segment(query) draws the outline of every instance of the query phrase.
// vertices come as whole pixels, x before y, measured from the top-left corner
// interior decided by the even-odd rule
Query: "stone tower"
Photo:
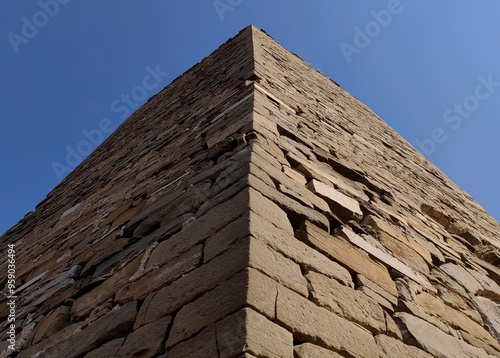
[[[15,291],[9,292],[7,268],[0,271],[0,340],[1,357],[98,357],[275,358],[498,357],[500,332],[500,224],[364,105],[257,28],[249,26],[149,100],[32,211],[0,239],[2,260],[7,260],[8,244],[15,256]],[[11,301],[15,301],[15,322],[10,322]],[[15,337],[15,353],[9,348],[11,336]]]

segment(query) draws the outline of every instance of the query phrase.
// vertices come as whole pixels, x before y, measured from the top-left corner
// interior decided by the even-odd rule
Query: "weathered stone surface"
[[[351,321],[355,322],[374,333],[386,333],[386,328],[384,314],[382,308],[372,299],[360,291],[342,285],[334,280],[313,272],[307,272],[306,277],[310,286],[310,292],[312,300],[317,304],[328,309],[334,313]]]
[[[354,271],[369,278],[392,295],[397,296],[396,287],[390,276],[388,271],[385,266],[374,261],[367,254],[351,244],[345,239],[339,236],[331,236],[327,233],[316,227],[312,223],[306,222],[298,235],[301,239],[321,252],[340,262]]]
[[[283,325],[293,332],[295,337],[309,341],[313,343],[319,343],[332,349],[341,352],[346,352],[352,356],[358,358],[378,358],[377,348],[374,340],[370,332],[344,319],[337,316],[326,309],[318,306],[305,298],[282,286],[279,286],[276,304],[277,320]]]
[[[446,273],[461,285],[469,292],[473,294],[483,291],[483,288],[481,284],[464,268],[455,264],[448,263],[440,266],[440,269]]]
[[[258,147],[255,143],[254,148],[255,152],[252,153],[250,172],[251,173],[262,179],[259,174],[260,170],[266,173],[275,182],[279,183],[278,188],[283,193],[312,208],[316,208],[321,212],[326,212],[330,210],[326,201],[313,193],[304,186],[298,184],[293,180],[289,179],[282,171],[275,167],[268,164],[272,157],[265,152],[259,150],[260,156],[256,151]]]
[[[253,238],[250,241],[249,266],[259,271],[264,272],[279,283],[301,294],[306,297],[308,296],[307,282],[301,272],[299,265],[288,259],[281,254],[275,251],[261,241]]]
[[[293,338],[292,333],[270,321],[250,308],[245,308],[217,323],[216,326],[218,350],[220,358],[230,358],[240,353],[248,352],[257,357],[275,358],[288,357],[293,357]]]
[[[412,302],[402,300],[400,303],[399,312],[406,312],[412,315],[422,319],[428,322],[448,334],[450,333],[450,329],[448,325],[440,320],[439,317],[435,317],[430,315],[426,313],[423,309]]]
[[[246,269],[221,284],[195,301],[183,307],[176,316],[167,341],[167,347],[170,347],[189,337],[230,314],[230,313],[242,308],[247,304],[273,320],[275,312],[276,282],[253,269]],[[212,305],[211,302],[224,302],[224,304],[218,305]]]
[[[299,184],[302,185],[306,185],[307,183],[307,181],[303,174],[287,166],[282,166],[282,170],[284,174],[293,179]]]
[[[359,286],[359,291],[363,292],[366,295],[375,301],[386,310],[393,312],[395,309],[394,305],[383,297],[366,286],[361,286],[360,288]]]
[[[500,302],[500,285],[489,277],[488,278],[487,274],[479,270],[477,270],[466,268],[467,272],[476,279],[478,283],[483,287],[478,293],[478,295],[489,298],[498,302]]]
[[[345,220],[354,219],[358,220],[362,218],[363,214],[357,201],[349,197],[334,189],[334,188],[314,179],[312,179],[307,185],[310,190],[315,193],[322,197],[329,202],[333,213],[341,218]]]
[[[460,329],[467,332],[486,343],[494,347],[500,347],[498,343],[495,340],[485,329],[462,312],[455,310],[446,305],[440,300],[422,291],[417,297],[417,303],[427,313],[438,317],[443,321],[450,325],[453,328]]]
[[[168,350],[166,354],[160,357],[171,358],[187,358],[185,357],[195,358],[218,357],[218,352],[215,326],[207,328],[193,338],[178,344]]]
[[[294,347],[294,357],[299,358],[342,358],[342,356],[332,351],[310,343],[304,343]]]
[[[131,302],[110,312],[80,332],[72,336],[70,339],[46,352],[49,356],[67,358],[79,357],[105,343],[117,338],[124,336],[131,331],[136,317],[136,302]]]
[[[228,249],[232,245],[244,238],[249,236],[249,216],[248,213],[243,215],[231,223],[226,226],[215,234],[209,237],[205,242],[203,256],[204,263],[208,262]]]
[[[423,276],[428,276],[429,272],[429,263],[415,250],[401,240],[393,237],[383,232],[381,233],[375,233],[376,238],[376,242],[380,244],[383,251],[387,251],[392,257],[397,257],[399,262],[403,263],[407,267],[411,267],[414,272],[418,274],[423,274]]]
[[[149,272],[145,275],[126,285],[117,292],[115,296],[115,301],[120,304],[123,304],[130,301],[139,301],[146,297],[149,293],[157,290],[162,287],[170,284],[185,274],[195,269],[200,265],[203,255],[203,246],[199,245],[194,247],[189,251],[157,269],[153,267],[149,267]]]
[[[118,351],[123,344],[125,340],[125,338],[120,338],[113,340],[92,351],[85,355],[84,358],[94,358],[111,357],[115,357]]]
[[[356,277],[357,285],[361,287],[366,287],[382,297],[393,305],[397,305],[398,303],[398,299],[397,297],[392,295],[371,280],[365,276],[358,274]]]
[[[134,329],[141,325],[155,321],[178,310],[184,305],[190,302],[199,295],[212,289],[238,272],[244,269],[248,265],[249,245],[247,241],[247,244],[238,245],[212,260],[207,264],[202,266],[196,270],[190,272],[179,279],[155,292],[149,294],[140,309]]]
[[[163,341],[172,318],[168,316],[144,326],[141,327],[128,335],[124,343],[116,354],[116,357],[134,357],[138,356],[143,357],[153,357],[163,349],[162,343]]]
[[[408,358],[432,358],[433,356],[413,346],[405,344],[398,340],[384,335],[375,336],[375,340],[380,349],[380,358],[401,358],[403,357]]]
[[[127,283],[129,278],[136,272],[140,265],[141,257],[137,257],[132,261],[98,286],[93,290],[77,299],[73,304],[71,310],[71,317],[78,319],[87,316],[95,307],[114,295],[121,287]]]
[[[294,200],[282,193],[269,186],[257,177],[252,174],[248,176],[249,185],[264,196],[281,207],[288,212],[296,216],[305,218],[313,222],[323,228],[329,230],[329,222],[326,216],[321,213]]]
[[[417,282],[432,292],[436,292],[435,288],[429,283],[427,279],[396,258],[371,245],[361,237],[353,232],[351,229],[345,226],[341,226],[336,232],[338,234],[350,241],[350,242],[384,263]]]
[[[214,234],[236,219],[244,212],[249,210],[249,195],[247,190],[243,190],[232,199],[221,204],[210,211],[184,227],[180,232],[167,240],[162,242],[156,247],[148,261],[148,266],[160,266],[166,263],[185,252]]]
[[[300,241],[295,239],[293,235],[293,231],[287,232],[276,227],[267,220],[251,211],[250,214],[250,230],[253,236],[264,242],[273,249],[293,261],[306,267],[336,279],[343,284],[347,286],[353,287],[351,276],[347,270],[338,264],[312,248]]]
[[[406,340],[411,343],[416,345],[436,358],[464,357],[477,358],[493,358],[485,352],[462,341],[444,332],[423,320],[405,313],[398,313],[397,317],[406,331],[410,335]]]
[[[55,310],[43,319],[36,328],[33,339],[33,343],[37,343],[42,340],[48,337],[57,332],[63,328],[70,323],[70,308],[66,306],[61,306]]]
[[[401,331],[394,320],[391,316],[387,311],[384,311],[385,320],[385,324],[386,328],[385,333],[386,335],[397,339],[402,340],[402,335]]]
[[[494,338],[498,341],[500,341],[500,305],[497,303],[487,298],[481,297],[475,297],[474,300],[477,306],[480,314],[484,322],[485,327]]]

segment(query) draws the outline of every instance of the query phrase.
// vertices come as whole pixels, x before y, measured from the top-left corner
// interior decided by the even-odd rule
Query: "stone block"
[[[128,335],[124,343],[116,354],[116,357],[121,357],[125,358],[130,357],[142,357],[147,358],[156,356],[158,352],[163,351],[163,342],[172,319],[170,315],[149,324],[141,327]]]
[[[355,200],[345,195],[338,191],[332,186],[327,185],[317,180],[313,179],[306,186],[314,193],[327,200],[333,213],[334,214],[342,219],[347,221],[351,219],[360,220],[363,216],[359,203]]]
[[[223,282],[248,266],[249,247],[248,243],[245,245],[237,245],[199,268],[186,274],[171,284],[149,294],[146,298],[144,303],[141,307],[134,329],[141,325],[155,321],[178,310],[183,306],[189,303],[202,294],[211,290],[216,287],[219,283]]]
[[[71,315],[72,319],[79,319],[89,315],[94,308],[108,299],[114,296],[117,291],[123,286],[128,283],[129,278],[136,272],[140,265],[141,257],[139,256],[125,265],[123,268],[107,279],[91,291],[76,299],[71,308]]]
[[[311,343],[304,343],[294,347],[294,357],[299,358],[342,358],[342,356],[338,354],[333,351],[315,345]]]
[[[211,326],[195,336],[195,337],[180,343],[170,348],[165,355],[160,357],[169,358],[196,358],[219,357],[217,343],[215,326]]]
[[[278,294],[276,302],[276,318],[278,322],[289,330],[294,334],[295,339],[302,340],[317,344],[353,357],[360,358],[379,358],[377,346],[371,333],[357,325],[337,316],[333,313],[326,309],[318,306],[312,302],[296,293],[282,286],[278,286]]]
[[[251,211],[250,214],[250,231],[254,237],[264,242],[270,247],[301,266],[321,273],[337,280],[344,285],[353,287],[353,284],[350,273],[344,268],[321,253],[295,238],[292,230],[286,231],[277,227],[269,221]]]
[[[293,357],[293,338],[292,333],[274,323],[250,308],[245,308],[224,319],[216,324],[217,338],[220,358],[231,358],[245,352],[257,357],[274,358],[289,357]]]
[[[482,350],[472,346],[463,341],[445,333],[429,323],[421,319],[406,313],[398,313],[397,318],[402,326],[410,335],[406,338],[407,342],[420,348],[428,353],[432,356],[438,358],[461,357],[488,358],[493,358]]]
[[[66,326],[70,324],[70,307],[65,306],[61,306],[53,311],[48,315],[38,324],[34,333],[33,339],[32,343],[35,344],[57,332]]]
[[[122,337],[128,334],[132,329],[136,316],[137,302],[132,302],[113,310],[85,328],[80,332],[72,336],[70,339],[46,352],[47,356],[65,358],[74,358],[79,357],[114,339]]]
[[[398,295],[395,284],[392,280],[386,267],[370,258],[368,254],[353,245],[341,236],[331,236],[311,223],[305,222],[298,235],[302,240],[326,255],[339,262],[350,269],[369,278],[390,294],[394,296]]]
[[[386,327],[384,313],[378,303],[360,291],[341,285],[335,280],[314,272],[307,272],[306,277],[310,286],[310,298],[318,305],[326,308],[339,316],[356,323],[365,328],[373,333],[386,333]]]
[[[246,269],[202,296],[195,301],[183,307],[175,317],[174,322],[167,341],[167,348],[171,347],[220,320],[237,310],[242,308],[247,304],[262,312],[267,316],[272,319],[274,318],[275,308],[275,298],[276,282],[253,269]],[[213,302],[220,302],[221,304],[214,305]]]
[[[203,245],[198,245],[182,255],[174,259],[160,268],[155,269],[152,267],[147,268],[148,273],[134,281],[129,283],[116,292],[115,298],[115,302],[122,304],[131,301],[138,301],[143,299],[150,293],[170,284],[185,274],[195,269],[200,265],[203,255]]]
[[[411,345],[408,345],[399,340],[390,337],[385,335],[376,335],[375,339],[380,351],[380,358],[403,358],[401,357],[409,358],[432,358],[433,356],[426,352]]]
[[[248,190],[243,190],[233,198],[217,206],[202,216],[183,227],[181,231],[158,245],[152,253],[147,266],[161,266],[212,236],[227,225],[249,210],[249,197]]]
[[[125,340],[125,338],[120,338],[113,340],[92,351],[86,354],[83,358],[95,358],[112,357],[116,357],[118,351],[123,344]]]

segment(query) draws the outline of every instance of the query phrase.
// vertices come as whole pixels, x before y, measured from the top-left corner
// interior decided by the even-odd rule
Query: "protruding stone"
[[[349,197],[334,189],[334,188],[314,179],[312,179],[307,185],[310,190],[322,197],[329,202],[333,213],[338,216],[342,219],[347,220],[352,219],[359,220],[364,216],[357,201]]]

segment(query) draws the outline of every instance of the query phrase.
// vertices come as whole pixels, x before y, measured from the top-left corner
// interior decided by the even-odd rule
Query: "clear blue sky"
[[[0,5],[0,233],[12,226],[39,203],[59,181],[53,167],[54,161],[69,168],[66,158],[69,150],[86,152],[84,130],[92,134],[94,129],[116,127],[129,112],[203,58],[250,23],[262,28],[283,45],[332,78],[366,104],[415,146],[420,147],[437,166],[469,193],[498,220],[500,216],[499,156],[500,146],[500,2],[484,0],[414,0],[352,1],[330,0],[219,0],[214,5],[214,0],[150,1],[114,0],[53,0],[2,1]],[[162,72],[150,78],[145,90],[143,80],[149,72]],[[122,94],[138,100],[126,102]],[[61,176],[67,174],[59,167]]]

